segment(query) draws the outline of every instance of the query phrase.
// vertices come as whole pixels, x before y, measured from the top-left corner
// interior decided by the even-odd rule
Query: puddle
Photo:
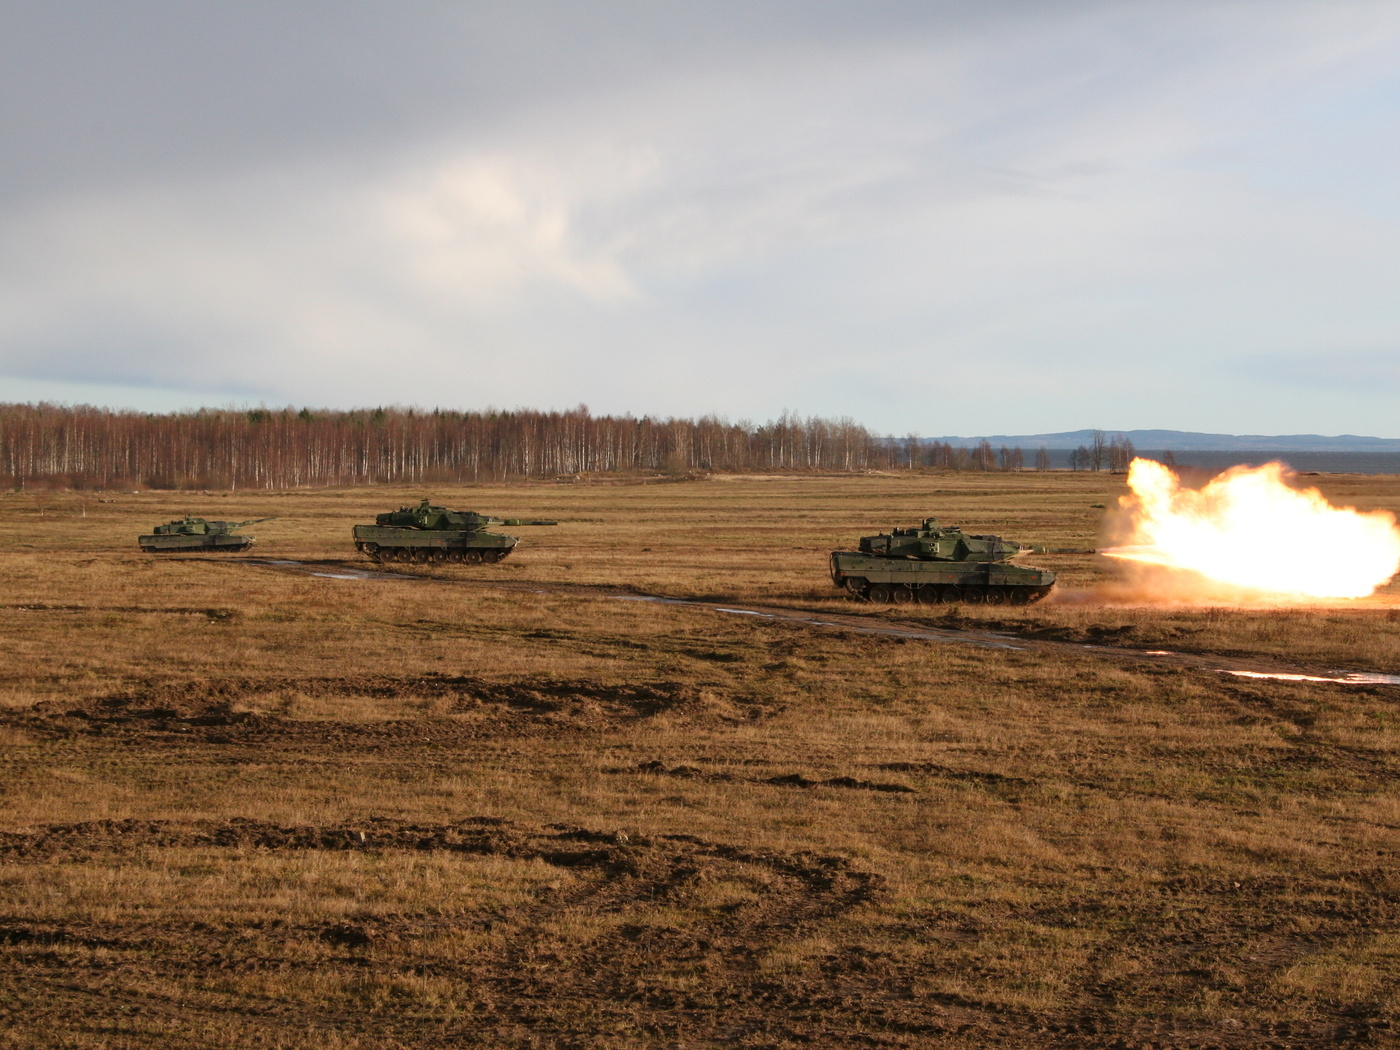
[[[1267,672],[1240,670],[1216,669],[1221,673],[1244,678],[1286,681],[1315,682],[1355,685],[1400,685],[1400,675],[1364,672],[1347,673],[1340,676],[1322,676],[1299,673]]]
[[[279,567],[293,567],[310,576],[323,578],[355,581],[380,580],[395,580],[410,581],[423,578],[370,570],[342,572],[319,571],[309,568],[304,562],[293,560],[255,559],[247,559],[245,563]]]

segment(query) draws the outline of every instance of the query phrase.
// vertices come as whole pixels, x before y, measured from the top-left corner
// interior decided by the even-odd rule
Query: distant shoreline
[[[1106,439],[1125,437],[1138,449],[1171,450],[1178,455],[1184,452],[1247,454],[1279,457],[1303,453],[1400,455],[1400,439],[1347,434],[1330,436],[1313,434],[1273,435],[1238,435],[1146,429],[1122,431],[1104,430],[1098,432]],[[1087,429],[1078,431],[1022,435],[992,435],[973,437],[930,437],[919,439],[924,443],[939,442],[957,448],[975,448],[984,440],[994,447],[1020,447],[1030,454],[1043,447],[1051,452],[1071,450],[1080,446],[1092,447],[1095,431]]]
[[[1216,471],[1237,465],[1256,466],[1280,460],[1298,472],[1377,474],[1400,474],[1400,452],[1361,452],[1292,450],[1260,451],[1208,449],[1194,450],[1171,449],[1177,465]],[[1069,469],[1072,449],[1047,449],[1052,469]],[[1135,455],[1161,461],[1168,450],[1138,448]],[[1034,451],[1022,449],[1032,462]]]

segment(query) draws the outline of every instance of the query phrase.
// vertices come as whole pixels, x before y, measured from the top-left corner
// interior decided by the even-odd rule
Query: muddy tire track
[[[497,681],[466,676],[432,675],[357,675],[299,678],[234,676],[198,679],[150,679],[93,697],[41,702],[29,708],[0,710],[0,724],[46,738],[104,738],[112,740],[334,747],[373,743],[385,746],[434,744],[451,745],[484,739],[547,732],[601,733],[662,716],[687,723],[750,723],[768,718],[782,707],[746,695],[716,692],[691,682],[670,681],[610,683],[542,677]],[[340,697],[404,701],[432,706],[433,715],[360,721],[300,718],[278,712],[307,697],[322,700]]]
[[[0,905],[0,1026],[46,1034],[28,1045],[284,1045],[536,1047],[700,1046],[811,1047],[1176,1047],[1208,1050],[1390,1045],[1390,1018],[1363,1014],[1220,1026],[1178,1009],[1179,979],[1228,957],[1239,980],[1259,987],[1312,952],[1335,950],[1362,930],[1400,929],[1400,899],[1389,867],[1348,873],[1345,881],[1284,877],[1225,880],[1178,874],[1148,901],[1105,885],[1052,905],[1013,908],[994,917],[935,907],[921,921],[876,944],[843,942],[840,930],[885,895],[882,876],[840,856],[748,848],[681,834],[643,835],[477,817],[437,824],[378,818],[296,826],[254,819],[91,821],[0,832],[0,875],[128,863],[143,870],[201,862],[246,867],[265,859],[352,853],[391,863],[428,855],[472,861],[500,857],[557,871],[522,898],[330,913],[322,919],[280,916],[167,918],[135,901],[127,911],[66,920],[25,916]],[[1086,922],[1123,931],[1090,962],[1072,1002],[1035,1008],[920,986],[943,972],[962,944],[989,935],[1008,920],[1071,930]],[[801,973],[772,965],[793,944],[824,945]],[[394,987],[432,988],[440,1009],[392,992]],[[1224,921],[1219,901],[1244,899],[1251,908]],[[1303,923],[1292,923],[1300,898],[1320,900]],[[1122,1000],[1138,1004],[1131,1015],[1114,1011]],[[1123,968],[1120,941],[1135,965]],[[342,990],[317,997],[306,988]]]
[[[295,826],[243,819],[216,821],[95,821],[0,833],[0,864],[10,869],[128,861],[149,866],[169,852],[186,864],[191,851],[237,864],[255,856],[322,851],[411,856],[426,854],[536,862],[558,870],[562,878],[520,904],[369,913],[319,921],[154,921],[150,910],[134,907],[127,916],[47,921],[0,913],[0,1023],[48,1026],[53,1032],[118,1032],[131,1018],[135,987],[150,987],[139,1010],[173,1031],[190,1031],[234,1018],[248,1041],[268,1025],[320,1026],[379,1045],[610,1045],[599,1033],[622,1031],[644,1019],[649,1028],[707,1040],[771,1025],[752,987],[764,953],[789,938],[800,938],[879,896],[883,879],[841,857],[738,847],[686,835],[641,836],[556,825],[530,826],[487,817],[436,825],[371,818],[359,823]],[[311,982],[381,978],[444,983],[458,989],[468,1009],[451,1017],[425,1018],[390,1001],[341,1009],[275,993],[237,1003],[207,994],[211,975],[224,988],[287,972],[293,967]],[[706,895],[715,885],[744,887],[733,901],[714,905]],[[476,939],[470,950],[444,950],[460,932]],[[571,915],[588,914],[589,927],[569,934]],[[114,972],[126,994],[111,994]],[[712,1012],[722,1002],[738,1012]]]
[[[641,774],[716,783],[745,784],[806,789],[825,787],[886,793],[915,794],[915,789],[903,784],[862,780],[847,775],[825,778],[810,778],[800,773],[781,774],[768,777],[753,777],[683,765],[668,768],[661,760],[653,760],[631,766],[606,768],[601,771],[606,774]]]

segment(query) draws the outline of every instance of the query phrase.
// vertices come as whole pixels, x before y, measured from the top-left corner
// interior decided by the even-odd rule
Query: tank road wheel
[[[457,550],[451,550],[446,553],[446,560],[452,564],[461,564],[463,560],[463,555],[461,551]]]
[[[439,549],[435,549],[430,552],[431,564],[440,565],[446,563],[447,559],[447,551]]]
[[[421,564],[428,563],[430,556],[428,548],[414,548],[410,550],[410,556],[413,562]]]
[[[846,591],[855,596],[863,598],[866,585],[866,581],[862,578],[856,577],[846,577],[842,585]]]
[[[940,603],[942,599],[937,586],[929,584],[926,584],[919,587],[915,590],[915,599],[919,604],[926,605],[935,605]]]
[[[493,564],[499,562],[503,556],[501,551],[496,549],[487,549],[482,552],[483,561],[488,564]]]
[[[1009,599],[1012,605],[1023,606],[1030,603],[1032,599],[1030,589],[1023,586],[1011,588]]]
[[[880,604],[887,604],[892,601],[893,593],[891,586],[887,584],[878,583],[871,586],[867,592],[870,600],[875,603]]]
[[[475,549],[470,549],[463,552],[463,561],[467,564],[474,565],[482,563],[482,555],[480,551]]]
[[[1004,587],[993,587],[987,588],[986,597],[986,604],[991,605],[1001,605],[1006,603],[1007,599]]]
[[[908,585],[894,585],[892,591],[892,600],[895,605],[906,605],[910,603],[914,600],[914,592]]]
[[[946,586],[939,588],[939,599],[941,603],[948,604],[953,604],[963,601],[963,595],[960,589],[955,586]]]
[[[975,605],[985,604],[987,596],[986,591],[979,587],[968,587],[963,589],[963,599],[966,604]]]

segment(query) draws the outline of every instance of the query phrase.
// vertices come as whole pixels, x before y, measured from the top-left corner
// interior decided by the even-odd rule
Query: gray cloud
[[[760,64],[788,49],[817,64],[863,42],[951,34],[996,18],[1029,17],[1035,4],[994,2],[979,5],[789,2],[703,4],[512,2],[407,2],[391,7],[317,0],[288,4],[262,0],[219,6],[152,0],[113,5],[18,0],[0,12],[0,94],[13,102],[0,110],[0,135],[8,149],[2,184],[8,194],[184,173],[220,173],[230,168],[333,156],[345,162],[443,136],[500,134],[522,117],[581,97],[646,92],[649,83],[681,69],[721,69]]]
[[[1395,217],[1387,212],[1396,156],[1366,132],[1380,99],[1395,99],[1400,18],[1387,4],[1236,3],[1201,4],[787,4],[712,5],[410,4],[393,8],[331,4],[207,6],[137,3],[104,9],[12,4],[0,18],[0,91],[25,101],[0,116],[7,165],[0,186],[0,372],[25,379],[161,387],[299,403],[577,404],[603,409],[766,416],[782,409],[854,415],[897,432],[1062,430],[1084,423],[1242,431],[1368,429],[1394,427],[1381,395],[1353,387],[1298,401],[1242,398],[1256,362],[1304,345],[1384,345],[1397,335]],[[1310,143],[1325,135],[1336,162],[1320,162]],[[1368,174],[1334,175],[1359,155]]]

